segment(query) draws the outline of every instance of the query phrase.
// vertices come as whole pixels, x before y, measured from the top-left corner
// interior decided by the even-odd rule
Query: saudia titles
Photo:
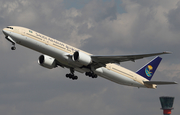
[[[145,72],[148,77],[151,77],[153,73],[150,71],[154,69],[153,68],[151,65],[149,65],[145,68]]]

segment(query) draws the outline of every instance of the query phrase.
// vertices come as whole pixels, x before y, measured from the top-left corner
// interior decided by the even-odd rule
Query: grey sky
[[[21,26],[26,27],[79,48],[93,54],[100,55],[118,55],[131,54],[150,53],[162,51],[171,51],[173,54],[160,56],[164,59],[160,65],[152,80],[167,80],[180,82],[180,55],[179,51],[180,47],[180,19],[179,15],[180,9],[180,4],[179,0],[153,0],[149,1],[139,0],[124,0],[120,1],[114,0],[50,0],[1,0],[0,3],[0,25],[1,29],[7,26]],[[11,51],[11,43],[4,39],[4,36],[1,31],[0,36],[0,85],[0,110],[2,115],[50,115],[48,114],[57,115],[118,115],[157,115],[162,114],[160,107],[159,96],[175,96],[174,110],[172,112],[173,115],[179,115],[180,111],[180,85],[159,86],[157,90],[147,89],[140,89],[116,84],[99,77],[96,79],[89,78],[82,74],[76,73],[80,78],[76,81],[65,78],[65,74],[69,72],[69,69],[57,68],[49,70],[38,65],[37,60],[41,54],[21,46],[17,45],[17,50]],[[121,64],[122,66],[135,71],[152,59],[151,57],[134,62],[126,62]]]

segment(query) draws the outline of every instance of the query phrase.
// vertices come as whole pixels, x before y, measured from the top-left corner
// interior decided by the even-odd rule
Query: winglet
[[[172,53],[168,51],[164,51],[163,54],[170,54]]]

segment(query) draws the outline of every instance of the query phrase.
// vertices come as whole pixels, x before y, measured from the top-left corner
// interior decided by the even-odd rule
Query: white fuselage
[[[13,29],[4,28],[3,31],[6,36],[10,36],[15,42],[26,47],[34,50],[44,54],[52,57],[62,64],[62,66],[69,68],[74,68],[74,70],[82,73],[89,71],[85,68],[81,68],[79,64],[72,60],[69,55],[74,55],[72,54],[76,51],[80,51],[88,55],[93,55],[76,48],[66,44],[57,40],[44,35],[26,28],[14,26],[13,27],[12,25]],[[146,85],[142,82],[148,80],[134,72],[115,64],[111,63],[108,64],[106,64],[106,67],[101,67],[94,70],[94,74],[95,72],[97,75],[102,77],[119,84],[137,87],[156,88],[155,85]]]

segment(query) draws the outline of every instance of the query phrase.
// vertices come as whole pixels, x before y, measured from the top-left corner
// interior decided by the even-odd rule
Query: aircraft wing
[[[163,81],[144,81],[145,84],[151,84],[162,85],[173,84],[177,84],[177,82],[173,82]]]
[[[96,64],[97,65],[99,65],[99,67],[104,66],[108,63],[118,63],[128,61],[133,61],[133,62],[138,59],[142,59],[142,58],[154,56],[159,55],[166,54],[170,54],[170,52],[162,52],[158,53],[145,54],[135,55],[129,55],[115,56],[96,56],[92,55],[91,57]]]

